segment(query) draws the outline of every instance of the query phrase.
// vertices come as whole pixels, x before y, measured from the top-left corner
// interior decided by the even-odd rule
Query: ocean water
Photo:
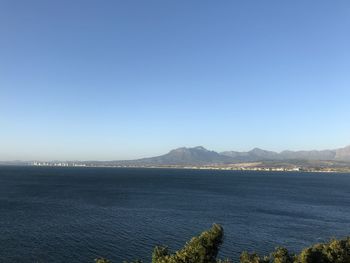
[[[237,259],[242,250],[256,251],[262,253],[270,251],[277,245],[283,245],[296,252],[302,248],[316,242],[326,241],[333,237],[344,237],[350,234],[350,174],[336,174],[220,171],[156,169],[71,168],[29,167],[0,167],[0,262],[93,262],[94,258],[102,256],[111,259],[114,263],[134,259],[150,261],[152,250],[155,245],[164,244],[174,250],[180,248],[191,237],[210,227],[215,222],[224,225],[225,237],[220,256]]]

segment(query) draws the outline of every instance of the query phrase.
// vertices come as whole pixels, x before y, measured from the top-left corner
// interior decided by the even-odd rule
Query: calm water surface
[[[350,235],[350,174],[280,173],[187,170],[150,169],[62,168],[26,167],[0,167],[0,262],[93,262],[94,258],[101,256],[109,258],[115,263],[137,258],[149,261],[153,247],[158,244],[166,244],[172,249],[178,249],[191,237],[210,227],[213,222],[223,224],[225,231],[225,239],[221,255],[237,258],[240,252],[245,249],[258,251],[262,253],[272,249],[277,245],[283,245],[295,251],[313,243],[327,240],[332,237],[342,237]]]

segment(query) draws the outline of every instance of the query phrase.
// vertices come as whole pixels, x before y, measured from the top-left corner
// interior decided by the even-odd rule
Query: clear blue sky
[[[108,1],[88,0],[32,1],[2,0],[0,4],[0,160],[95,159],[99,160],[128,159],[161,154],[175,147],[201,145],[214,150],[248,150],[255,146],[271,150],[336,148],[350,144],[350,1],[303,1],[260,1],[146,0]]]

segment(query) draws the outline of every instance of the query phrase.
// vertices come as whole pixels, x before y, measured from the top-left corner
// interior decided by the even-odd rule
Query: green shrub
[[[219,248],[222,243],[223,237],[223,229],[220,225],[214,224],[211,229],[202,233],[202,234],[197,237],[192,238],[182,249],[178,251],[173,254],[169,254],[168,249],[164,247],[156,247],[153,252],[152,259],[152,263],[215,263]]]
[[[328,243],[316,244],[312,246],[301,251],[299,255],[290,254],[286,248],[280,247],[276,248],[276,250],[268,256],[261,258],[258,254],[254,253],[250,254],[247,252],[243,252],[240,257],[240,263],[350,263],[350,237],[342,240],[333,240]]]
[[[317,244],[303,250],[298,257],[296,263],[350,263],[350,237],[342,240],[333,240],[329,243]]]
[[[260,258],[260,256],[258,254],[254,253],[249,254],[247,251],[244,251],[240,256],[240,263],[268,263],[269,261],[268,259],[264,258]]]
[[[291,254],[285,247],[278,247],[271,253],[267,256],[260,256],[256,253],[249,253],[245,251],[240,255],[240,263],[350,263],[350,237],[340,240],[333,240],[328,243],[316,244],[301,251],[302,252],[298,255]],[[170,253],[167,247],[158,246],[153,250],[152,259],[152,263],[231,263],[232,261],[228,259],[222,260],[217,258],[220,246],[223,240],[223,229],[220,225],[214,224],[212,228],[193,238],[181,249],[173,253]],[[108,259],[100,258],[95,260],[96,263],[111,263]],[[139,259],[129,263],[142,263]]]
[[[107,259],[103,258],[97,258],[96,260],[95,258],[95,263],[110,263],[112,262]]]
[[[282,247],[277,247],[275,251],[270,255],[270,261],[274,263],[291,263],[295,262],[295,255],[290,255],[290,254],[286,248]]]

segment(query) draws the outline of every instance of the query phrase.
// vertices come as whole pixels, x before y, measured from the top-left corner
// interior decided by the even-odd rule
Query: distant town
[[[266,164],[254,162],[255,163],[241,163],[226,165],[219,164],[217,165],[157,165],[108,165],[88,163],[72,162],[41,162],[35,161],[28,164],[32,166],[51,167],[84,167],[91,168],[95,167],[116,168],[138,168],[171,169],[189,169],[212,170],[220,170],[243,171],[260,171],[283,172],[350,172],[350,167],[345,167],[341,169],[338,167],[312,167],[292,166],[290,167],[274,165],[275,166],[266,166]]]
[[[86,167],[87,165],[82,163],[68,162],[43,162],[33,161],[35,162],[31,162],[30,165],[35,166],[50,166],[67,167]]]

